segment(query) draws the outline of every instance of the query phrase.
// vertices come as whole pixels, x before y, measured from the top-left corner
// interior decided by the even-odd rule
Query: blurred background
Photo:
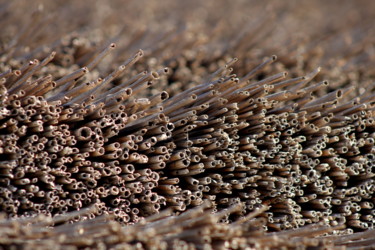
[[[268,69],[272,73],[287,70],[291,76],[304,75],[320,66],[323,70],[316,80],[326,79],[331,82],[329,90],[350,85],[358,87],[353,95],[362,94],[366,91],[374,91],[373,81],[375,73],[375,2],[363,0],[357,1],[227,1],[221,0],[195,1],[125,1],[121,0],[71,1],[21,1],[0,1],[1,54],[18,60],[25,60],[44,57],[50,50],[55,50],[59,53],[54,60],[65,67],[76,64],[83,65],[88,59],[79,57],[90,49],[95,54],[111,42],[116,42],[118,48],[99,67],[103,74],[109,72],[121,62],[132,55],[139,49],[143,49],[147,55],[144,60],[149,60],[146,65],[143,61],[137,65],[137,70],[153,69],[167,66],[172,69],[171,77],[160,84],[162,88],[176,84],[170,90],[171,94],[177,89],[186,88],[197,82],[202,81],[209,72],[213,72],[231,58],[236,57],[240,60],[234,66],[234,72],[242,76],[256,65],[266,56],[278,55],[278,62]],[[188,67],[181,67],[183,63]]]

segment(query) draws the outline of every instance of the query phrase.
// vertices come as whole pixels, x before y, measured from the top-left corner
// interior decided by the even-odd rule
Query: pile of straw
[[[2,246],[43,247],[109,247],[209,247],[242,248],[246,246],[261,248],[294,247],[374,246],[375,186],[375,98],[374,69],[369,66],[375,61],[374,44],[369,35],[373,13],[370,7],[351,10],[353,3],[345,1],[337,11],[348,16],[347,26],[337,20],[315,22],[315,17],[324,16],[336,7],[334,1],[319,8],[312,3],[305,2],[300,6],[271,2],[265,7],[259,2],[241,2],[226,6],[225,2],[169,3],[174,12],[156,3],[128,2],[126,6],[116,1],[106,2],[98,1],[92,6],[82,3],[41,1],[37,8],[31,10],[25,1],[1,3],[2,26],[0,61],[0,211],[4,213],[1,223],[5,227],[0,233]],[[300,23],[300,7],[312,9]],[[294,32],[308,26],[312,31]],[[217,3],[217,12],[208,12]],[[139,21],[134,16],[135,12],[143,16]],[[258,15],[263,11],[270,12],[268,16]]]

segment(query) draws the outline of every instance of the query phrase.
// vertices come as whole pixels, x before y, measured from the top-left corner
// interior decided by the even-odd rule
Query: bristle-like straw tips
[[[99,1],[93,6],[76,2],[74,8],[60,1],[45,5],[45,10],[29,12],[21,1],[2,5],[0,42],[5,45],[0,57],[0,242],[0,248],[146,248],[237,249],[374,247],[375,126],[374,117],[375,88],[371,60],[372,42],[365,38],[373,34],[370,26],[373,8],[341,2],[355,14],[345,19],[345,28],[335,22],[328,27],[310,19],[310,15],[341,9],[328,3],[305,14],[302,22],[289,2],[278,7],[274,17],[282,24],[283,32],[272,29],[273,24],[263,12],[263,7],[253,1],[248,9],[246,1],[227,6],[224,11],[206,12],[211,3],[204,3],[198,11],[190,3],[173,5],[173,11],[161,11],[164,5],[148,3],[147,7],[135,1],[125,7]],[[293,33],[284,35],[289,26],[296,30],[304,20],[310,20],[298,36]],[[243,21],[242,12],[258,18],[244,26],[238,24]],[[347,36],[355,48],[349,52],[340,34]],[[149,21],[150,16],[162,19],[161,24]],[[200,15],[187,15],[186,9],[191,9]],[[202,13],[208,22],[196,20]],[[76,24],[74,16],[80,16],[80,21]],[[182,18],[177,26],[173,19]]]

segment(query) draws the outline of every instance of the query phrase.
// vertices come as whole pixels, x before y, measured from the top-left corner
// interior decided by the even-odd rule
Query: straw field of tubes
[[[222,0],[192,1],[99,0],[93,1],[31,1],[0,1],[0,249],[374,249],[375,242],[375,3],[371,1],[226,1]]]

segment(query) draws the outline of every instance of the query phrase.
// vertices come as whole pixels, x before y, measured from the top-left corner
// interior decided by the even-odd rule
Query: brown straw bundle
[[[39,1],[39,6],[30,8],[28,1],[1,2],[0,67],[0,175],[1,247],[46,248],[204,248],[235,248],[374,247],[375,129],[374,41],[371,35],[375,15],[372,1],[360,1],[363,5],[347,1],[286,3],[271,1],[265,7],[261,1],[241,1],[231,4],[224,1],[182,2],[167,1],[165,6],[156,2],[129,1],[125,4],[115,1],[96,1],[93,5],[68,1]],[[333,10],[346,19],[328,16]]]

